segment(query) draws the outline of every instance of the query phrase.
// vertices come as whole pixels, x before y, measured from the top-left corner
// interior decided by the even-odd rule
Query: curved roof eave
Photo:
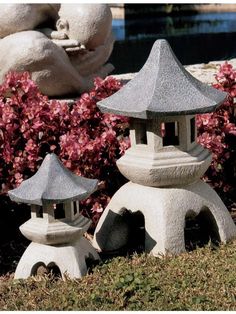
[[[13,201],[30,204],[41,205],[44,203],[61,203],[66,201],[81,200],[87,197],[97,189],[98,180],[80,177],[71,172],[63,165],[55,154],[48,154],[45,158],[37,172],[30,178],[22,182],[19,187],[8,192],[9,196]]]
[[[145,112],[149,112],[148,117],[159,115],[175,115],[188,114],[203,113],[212,111],[223,102],[227,94],[199,81],[188,72],[182,65],[176,57],[166,40],[157,40],[153,46],[150,54],[146,62],[142,68],[133,79],[117,92],[111,96],[99,102],[98,105],[102,112],[109,112],[115,114],[144,119],[148,116]]]

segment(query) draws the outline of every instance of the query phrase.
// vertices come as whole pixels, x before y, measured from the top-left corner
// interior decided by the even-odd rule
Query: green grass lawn
[[[92,273],[80,279],[63,281],[50,276],[38,276],[25,280],[13,280],[11,275],[0,277],[0,310],[236,310],[236,240],[234,242],[215,248],[209,246],[174,257],[157,258],[143,254],[139,255],[135,254],[130,257],[116,257],[93,268]]]

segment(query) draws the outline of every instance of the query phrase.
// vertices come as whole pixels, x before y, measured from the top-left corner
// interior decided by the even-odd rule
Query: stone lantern
[[[17,267],[15,274],[15,278],[26,278],[32,275],[35,275],[39,266],[50,267],[57,266],[61,272],[62,278],[66,272],[72,278],[79,278],[87,273],[86,258],[99,259],[97,252],[83,235],[87,230],[90,225],[90,220],[82,216],[79,211],[79,201],[88,197],[97,187],[97,180],[89,179],[77,176],[64,167],[55,154],[48,154],[35,175],[21,183],[19,187],[8,192],[11,200],[21,203],[31,204],[31,218],[19,228],[23,235],[27,238],[32,241],[24,253]]]
[[[236,228],[230,215],[220,198],[212,188],[200,179],[210,165],[211,159],[211,153],[196,142],[195,114],[211,112],[225,100],[226,93],[217,90],[199,81],[189,74],[177,59],[166,40],[157,40],[154,44],[148,59],[138,74],[119,91],[113,95],[99,102],[98,106],[102,111],[131,117],[131,146],[117,162],[117,166],[122,174],[130,180],[115,193],[100,219],[96,229],[93,245],[100,250],[116,250],[126,243],[128,235],[126,228],[121,226],[120,218],[127,209],[130,213],[141,212],[144,217],[145,225],[145,250],[155,255],[170,253],[176,254],[185,251],[185,241],[184,232],[186,217],[204,212],[212,223],[214,230],[219,235],[219,240],[224,242],[236,236]]]

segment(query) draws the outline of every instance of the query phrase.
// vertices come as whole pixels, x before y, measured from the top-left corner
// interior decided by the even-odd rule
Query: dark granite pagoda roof
[[[55,154],[48,154],[43,161],[35,175],[21,183],[19,187],[8,192],[11,200],[22,203],[41,205],[48,203],[61,203],[66,201],[79,200],[84,199],[97,189],[97,180],[89,179],[75,175],[64,166]]]
[[[196,79],[183,67],[174,54],[167,41],[162,39],[155,42],[147,61],[137,75],[115,94],[99,102],[98,105],[102,112],[106,112],[144,119],[148,119],[163,115],[180,115],[210,112],[223,102],[227,94],[205,84]]]

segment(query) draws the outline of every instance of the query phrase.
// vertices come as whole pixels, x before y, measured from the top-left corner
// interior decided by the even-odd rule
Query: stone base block
[[[139,212],[143,214],[145,222],[145,251],[157,256],[160,254],[177,254],[185,251],[185,243],[184,230],[186,217],[198,214],[203,211],[209,219],[219,237],[220,241],[225,242],[236,237],[236,227],[227,209],[215,191],[207,184],[200,180],[192,184],[174,188],[163,188],[149,187],[129,182],[120,188],[115,194],[102,215],[95,231],[93,246],[100,251],[116,250],[123,246],[129,240],[126,238],[133,235],[128,233],[123,220],[122,224],[120,218],[126,209],[132,213]]]
[[[80,240],[71,244],[67,245],[60,245],[54,246],[41,244],[32,242],[28,247],[21,258],[17,267],[14,279],[27,278],[30,276],[35,275],[37,270],[39,266],[43,266],[48,267],[53,266],[57,266],[61,272],[62,278],[65,278],[65,274],[71,278],[80,278],[85,275],[86,275],[87,271],[86,259],[91,258],[95,260],[100,260],[99,256],[88,240],[82,237]]]

